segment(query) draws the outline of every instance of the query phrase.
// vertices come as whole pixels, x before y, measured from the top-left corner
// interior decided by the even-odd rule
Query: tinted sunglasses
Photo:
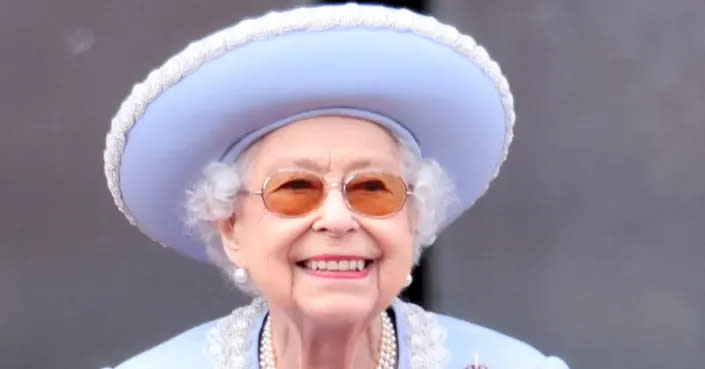
[[[352,211],[362,215],[374,217],[383,217],[388,216],[400,210],[403,206],[407,197],[412,193],[404,180],[399,176],[381,172],[355,172],[345,177],[341,184],[329,184],[320,174],[300,170],[278,172],[266,178],[260,190],[254,191],[241,191],[247,194],[259,195],[268,210],[274,213],[287,216],[299,216],[308,213],[321,205],[331,187],[340,187],[346,206]]]

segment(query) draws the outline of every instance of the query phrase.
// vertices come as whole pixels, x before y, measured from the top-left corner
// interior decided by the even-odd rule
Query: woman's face
[[[377,218],[357,214],[348,208],[339,187],[331,187],[320,206],[301,216],[282,216],[268,210],[259,195],[245,195],[238,197],[235,214],[230,222],[220,222],[219,226],[227,256],[237,265],[247,270],[253,283],[273,308],[320,319],[356,321],[377,313],[388,306],[401,289],[412,266],[412,248],[414,221],[409,201],[398,211],[387,217]],[[274,173],[292,170],[312,171],[322,176],[328,184],[339,184],[349,173],[363,171],[384,172],[402,176],[401,157],[395,140],[383,129],[376,125],[359,119],[339,117],[318,117],[297,122],[279,129],[264,137],[248,152],[244,188],[253,191],[260,189],[266,178]],[[354,263],[344,262],[340,260],[368,260],[363,273],[345,273],[347,278],[338,278],[335,271],[320,272],[311,270],[324,261],[326,270],[330,265],[332,259],[338,262],[330,268],[354,267]]]

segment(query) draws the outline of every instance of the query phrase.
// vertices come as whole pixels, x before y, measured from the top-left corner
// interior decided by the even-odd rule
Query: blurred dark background
[[[564,358],[574,368],[702,368],[705,361],[705,49],[705,1],[603,0],[585,1],[429,0],[396,3],[428,12],[477,38],[501,64],[515,92],[518,116],[516,136],[508,162],[486,196],[442,235],[426,258],[409,297],[438,312],[449,313],[502,331]],[[190,41],[249,16],[309,2],[292,0],[108,0],[100,1],[0,0],[0,286],[0,368],[97,368],[115,364],[198,323],[224,315],[246,299],[226,284],[215,269],[187,260],[150,242],[123,219],[114,207],[103,180],[102,152],[110,118],[133,84]]]

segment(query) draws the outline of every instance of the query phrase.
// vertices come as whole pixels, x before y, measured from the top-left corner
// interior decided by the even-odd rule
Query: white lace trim
[[[215,327],[208,333],[207,354],[215,369],[246,369],[251,367],[253,363],[250,362],[253,344],[255,347],[258,342],[252,342],[252,333],[255,328],[258,317],[262,316],[267,310],[267,305],[263,298],[255,298],[250,305],[237,308],[230,315],[219,320]]]
[[[441,23],[432,17],[417,14],[406,9],[398,9],[375,6],[362,6],[355,4],[346,5],[305,7],[279,12],[271,12],[258,18],[244,20],[233,27],[222,30],[190,44],[182,51],[168,59],[162,66],[152,71],[142,83],[136,84],[111,121],[111,128],[106,137],[106,147],[104,153],[104,169],[108,187],[118,208],[132,225],[137,224],[124,203],[119,185],[119,169],[127,133],[144,112],[147,105],[156,99],[160,94],[206,62],[242,44],[287,33],[305,30],[320,30],[355,27],[385,28],[405,32],[412,32],[452,48],[483,69],[494,84],[500,94],[505,113],[506,132],[502,158],[498,162],[492,177],[478,197],[482,196],[493,179],[498,175],[501,164],[506,158],[513,136],[513,128],[515,120],[514,103],[508,82],[497,63],[489,56],[488,52],[471,37],[460,33],[456,28]]]
[[[409,348],[409,354],[408,358],[400,358],[400,360],[409,360],[409,369],[441,369],[446,367],[450,358],[450,355],[444,344],[447,334],[446,330],[439,325],[435,314],[427,311],[417,305],[399,301],[398,306],[403,319],[406,320],[408,330],[405,339]]]
[[[210,359],[214,369],[247,369],[252,367],[250,360],[252,353],[256,348],[257,342],[252,342],[253,333],[259,317],[263,316],[267,309],[266,302],[261,298],[255,298],[250,305],[235,309],[230,315],[219,320],[208,336],[207,355]],[[407,359],[409,369],[441,369],[446,367],[451,356],[444,345],[447,333],[437,322],[436,315],[423,309],[417,305],[397,300],[394,306],[397,310],[396,320],[405,319],[407,330],[405,337],[399,337],[400,345],[405,344],[409,351],[408,357],[400,358],[400,362]]]

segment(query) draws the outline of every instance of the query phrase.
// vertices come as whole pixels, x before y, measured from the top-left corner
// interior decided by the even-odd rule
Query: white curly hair
[[[231,217],[235,211],[235,197],[241,187],[250,151],[256,143],[238,157],[234,163],[212,162],[205,167],[201,178],[191,190],[187,191],[186,204],[186,226],[197,233],[204,242],[208,257],[223,271],[227,278],[233,280],[233,271],[238,267],[229,260],[224,251],[220,236],[213,222]],[[445,219],[448,207],[458,199],[453,181],[443,168],[434,159],[424,158],[413,149],[411,144],[401,137],[389,132],[398,144],[402,160],[402,175],[414,192],[408,201],[413,201],[417,219],[417,227],[412,246],[414,266],[418,263],[423,250],[434,243],[437,232]],[[256,293],[252,286],[236,285],[247,293]]]

